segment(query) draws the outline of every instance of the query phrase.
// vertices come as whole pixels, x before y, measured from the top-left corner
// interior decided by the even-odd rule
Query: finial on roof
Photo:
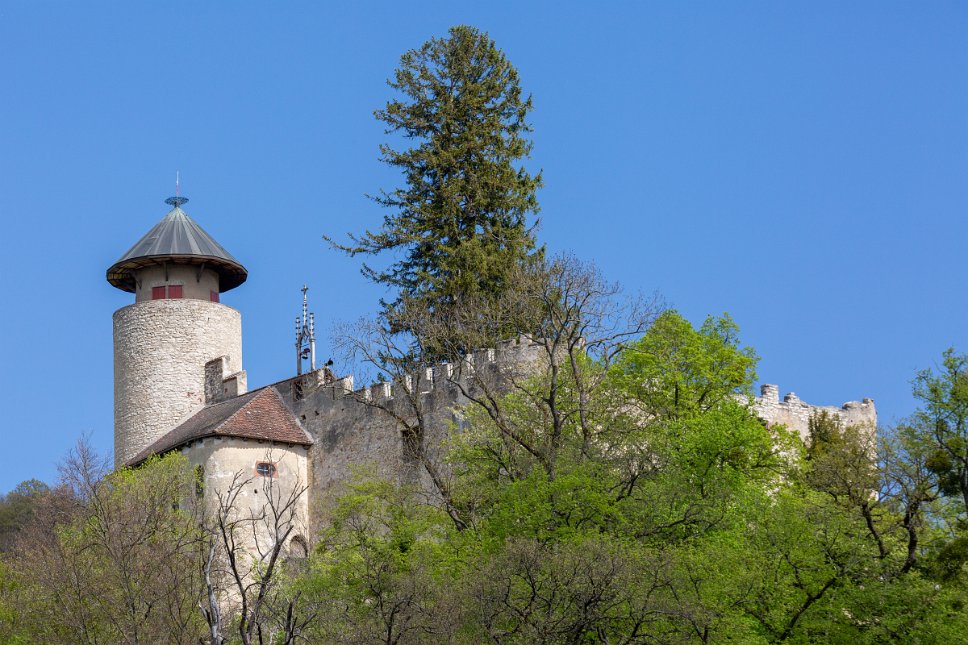
[[[315,352],[315,329],[314,314],[307,312],[308,308],[307,297],[308,287],[305,283],[301,291],[303,295],[302,312],[302,317],[296,319],[297,374],[301,375],[303,371],[303,362],[308,359],[310,371],[316,371]]]
[[[177,196],[167,198],[164,203],[171,205],[175,207],[179,207],[183,204],[188,202],[189,200],[187,197]]]

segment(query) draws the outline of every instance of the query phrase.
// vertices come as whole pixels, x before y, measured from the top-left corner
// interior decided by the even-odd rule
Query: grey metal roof
[[[174,208],[115,263],[107,270],[107,280],[114,286],[125,291],[135,292],[134,272],[146,266],[165,263],[203,264],[220,274],[220,291],[227,291],[242,284],[247,279],[247,272],[240,262],[221,246],[180,208],[180,204],[186,202],[186,198],[173,198],[167,203],[174,203]]]

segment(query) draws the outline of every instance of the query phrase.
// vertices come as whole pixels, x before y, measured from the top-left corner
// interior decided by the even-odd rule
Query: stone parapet
[[[782,425],[797,432],[805,442],[809,437],[809,419],[824,411],[838,419],[845,425],[860,425],[868,428],[872,431],[876,428],[877,420],[876,408],[873,399],[865,398],[861,401],[849,401],[840,406],[818,406],[809,404],[803,401],[793,392],[786,394],[781,402],[779,395],[779,387],[774,384],[762,384],[760,397],[753,397],[752,406],[757,415],[770,425]]]
[[[247,392],[247,376],[244,370],[229,374],[230,356],[222,356],[205,363],[205,401],[206,405],[226,400],[238,396]]]

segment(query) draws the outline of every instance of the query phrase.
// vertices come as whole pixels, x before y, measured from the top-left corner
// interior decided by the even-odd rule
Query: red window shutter
[[[210,298],[211,302],[218,303],[220,302],[220,297],[218,292],[216,291],[210,291]]]
[[[165,298],[165,286],[161,286],[157,287],[152,287],[152,300],[161,299]]]
[[[183,287],[180,285],[170,285],[168,288],[168,295],[169,299],[178,299],[183,297]]]

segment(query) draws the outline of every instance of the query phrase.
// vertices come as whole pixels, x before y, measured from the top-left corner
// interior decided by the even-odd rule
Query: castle
[[[203,473],[205,490],[224,490],[239,471],[253,478],[271,477],[283,491],[307,485],[309,495],[301,497],[299,515],[307,533],[313,527],[312,509],[351,476],[354,466],[370,465],[381,475],[410,478],[431,490],[429,475],[413,463],[399,415],[385,414],[396,398],[419,402],[429,433],[422,441],[439,448],[467,402],[456,385],[507,365],[527,365],[537,354],[533,343],[526,336],[467,356],[460,366],[444,364],[426,368],[417,378],[401,384],[381,383],[355,391],[352,376],[337,379],[327,367],[316,369],[314,318],[307,314],[305,289],[302,316],[297,322],[297,373],[291,378],[250,391],[242,364],[241,313],[221,302],[222,294],[243,284],[248,276],[245,267],[181,210],[187,198],[168,198],[172,210],[106,271],[109,284],[135,295],[135,302],[114,312],[115,465],[136,466],[152,455],[178,450]],[[876,425],[876,410],[871,398],[834,407],[810,406],[791,393],[780,399],[777,385],[764,385],[751,406],[767,424],[782,424],[806,437],[809,418],[823,409],[848,424]],[[252,505],[260,504],[258,487],[242,491]],[[297,534],[293,539],[304,547],[307,537]]]

